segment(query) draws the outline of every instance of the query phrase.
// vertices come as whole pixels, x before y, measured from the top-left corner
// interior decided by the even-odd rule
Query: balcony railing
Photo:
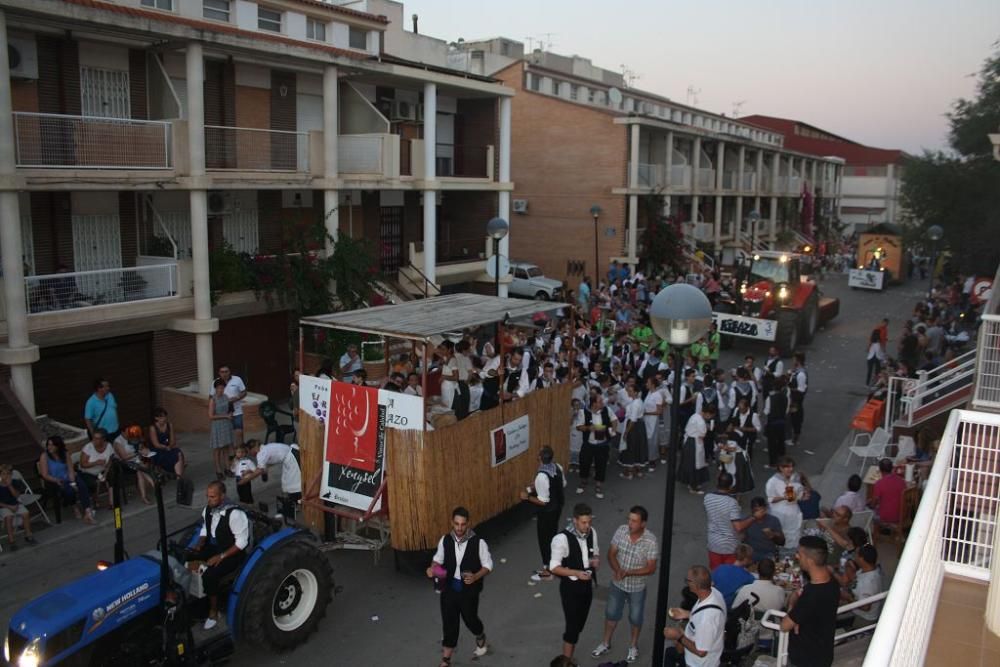
[[[724,190],[731,191],[736,189],[738,178],[738,172],[734,171],[724,171],[722,175],[722,189]]]
[[[927,372],[918,372],[918,378],[892,377],[888,386],[884,428],[890,432],[897,421],[901,426],[910,427],[966,402],[972,393],[976,364],[977,350],[971,350]]]
[[[383,134],[369,134],[367,135],[341,135],[338,139],[338,171],[347,174],[380,174],[384,173],[383,156]]]
[[[716,173],[714,169],[704,168],[699,168],[698,173],[698,188],[703,191],[708,190],[714,190],[715,188]]]
[[[790,176],[786,181],[786,194],[791,195],[798,195],[801,193],[802,183],[802,179],[798,176]]]
[[[205,125],[205,138],[206,165],[208,169],[217,170],[250,171],[307,172],[309,168],[309,150],[308,133],[252,128],[243,128]]]
[[[990,313],[988,308],[987,313],[983,315],[978,340],[979,359],[973,404],[977,407],[1000,411],[1000,315]]]
[[[22,112],[14,112],[15,152],[16,165],[20,167],[42,168],[105,169],[171,169],[171,126],[169,122]]]
[[[163,264],[89,271],[67,272],[48,275],[25,277],[26,298],[29,313],[38,313],[140,301],[144,300],[178,296],[177,263],[168,262]]]
[[[692,181],[692,168],[688,165],[672,165],[670,172],[670,185],[675,188],[690,190]]]
[[[640,187],[661,188],[665,186],[664,171],[664,167],[656,164],[648,164],[640,163],[638,170],[638,184]]]
[[[943,577],[948,574],[989,581],[1000,494],[1000,415],[960,410],[953,410],[941,441],[921,501],[865,659],[865,667],[906,667],[923,664],[930,639]]]
[[[756,184],[756,172],[750,171],[746,171],[743,175],[743,181],[740,188],[744,191],[751,192],[755,190]]]
[[[436,147],[436,176],[442,177],[489,178],[489,158],[492,154],[491,146],[485,145],[471,145],[438,143]]]

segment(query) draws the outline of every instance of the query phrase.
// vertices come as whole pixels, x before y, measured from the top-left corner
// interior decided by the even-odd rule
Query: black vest
[[[444,567],[446,571],[446,579],[449,584],[454,577],[456,568],[460,566],[460,572],[478,572],[482,567],[479,555],[479,548],[480,538],[474,534],[467,542],[461,564],[456,563],[455,546],[455,541],[450,533],[443,538],[444,562]],[[476,592],[481,591],[483,587],[483,580],[479,579],[474,584],[464,587]]]
[[[519,387],[522,371],[519,369],[515,370],[507,369],[507,374],[505,382],[505,389],[506,393],[513,394],[516,392]]]
[[[710,405],[714,406],[718,411],[720,395],[718,391],[712,387],[707,387],[701,391],[702,401],[703,406]]]
[[[235,544],[235,537],[229,524],[229,518],[231,513],[235,511],[242,511],[240,508],[234,505],[223,506],[218,523],[215,528],[215,535],[212,534],[211,515],[209,508],[207,506],[203,511],[203,519],[208,537],[208,541],[223,551],[228,549]]]
[[[766,362],[764,366],[764,373],[761,379],[761,388],[764,393],[769,393],[774,386],[776,380],[775,371],[780,360],[781,359],[773,359]]]
[[[586,537],[587,553],[585,558],[581,550],[576,533],[570,530],[565,530],[561,532],[566,537],[568,545],[568,555],[561,560],[561,566],[574,570],[585,570],[590,569],[590,559],[593,558],[593,531],[589,531]],[[564,577],[563,583],[592,585],[594,581],[580,581],[574,582]]]
[[[591,435],[594,435],[594,444],[601,445],[608,445],[609,432],[612,422],[610,412],[606,406],[601,409],[602,422],[606,429],[599,432],[583,431],[583,444],[590,443]],[[592,423],[592,411],[585,409],[583,410],[585,425],[589,427]]]
[[[564,504],[564,480],[562,472],[557,465],[555,475],[550,475],[541,470],[549,479],[549,502],[544,506],[539,508],[539,513],[560,513]]]
[[[800,378],[806,377],[806,373],[804,369],[800,368],[793,372],[789,387],[792,393],[792,400],[795,402],[801,403],[807,393],[800,388]]]
[[[786,395],[782,392],[770,394],[770,409],[768,417],[768,425],[779,423],[784,423],[786,416],[788,405],[788,401]]]
[[[753,385],[748,382],[733,382],[733,393],[736,394],[736,403],[738,404],[741,398],[744,398],[751,402],[750,405],[750,409],[753,410]]]

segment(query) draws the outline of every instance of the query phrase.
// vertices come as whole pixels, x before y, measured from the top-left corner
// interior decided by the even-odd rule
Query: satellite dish
[[[499,255],[487,258],[486,263],[486,272],[490,278],[497,279],[497,257],[499,257],[499,277],[503,278],[509,275],[511,269],[509,259],[505,256]]]
[[[608,91],[607,95],[609,100],[612,104],[616,108],[620,106],[622,102],[623,98],[622,94],[617,88],[612,87]]]

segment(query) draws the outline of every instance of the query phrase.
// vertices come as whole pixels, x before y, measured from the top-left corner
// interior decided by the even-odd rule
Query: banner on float
[[[873,271],[861,269],[851,269],[849,272],[849,279],[848,283],[849,287],[855,288],[877,290],[883,289],[885,273],[881,271]]]
[[[300,376],[300,410],[322,422],[324,437],[324,466],[320,494],[324,500],[362,510],[368,509],[383,480],[386,462],[386,429],[423,430],[423,401],[421,397],[307,376]],[[380,499],[375,509],[380,509]]]
[[[490,436],[491,466],[495,467],[510,460],[528,450],[529,444],[529,416],[525,415],[491,431]]]
[[[777,333],[777,321],[750,317],[734,314],[713,312],[713,319],[716,324],[720,334],[724,334],[766,341],[775,341]]]

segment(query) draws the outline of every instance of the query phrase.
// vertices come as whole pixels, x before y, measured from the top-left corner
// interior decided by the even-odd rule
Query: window
[[[129,74],[125,71],[80,67],[81,108],[83,116],[109,118],[130,118],[130,107]]]
[[[142,6],[149,7],[166,11],[173,11],[173,0],[141,0]]]
[[[281,33],[282,14],[281,12],[258,5],[258,29]]]
[[[326,24],[315,19],[307,18],[306,31],[306,35],[308,39],[324,42],[326,41]]]
[[[577,100],[578,96],[579,86],[575,84],[570,84],[570,100]]]
[[[227,22],[230,22],[230,9],[231,5],[230,0],[203,0],[203,14],[204,18]]]
[[[359,49],[367,49],[367,31],[359,28],[351,27],[349,29],[349,44],[350,48]]]

